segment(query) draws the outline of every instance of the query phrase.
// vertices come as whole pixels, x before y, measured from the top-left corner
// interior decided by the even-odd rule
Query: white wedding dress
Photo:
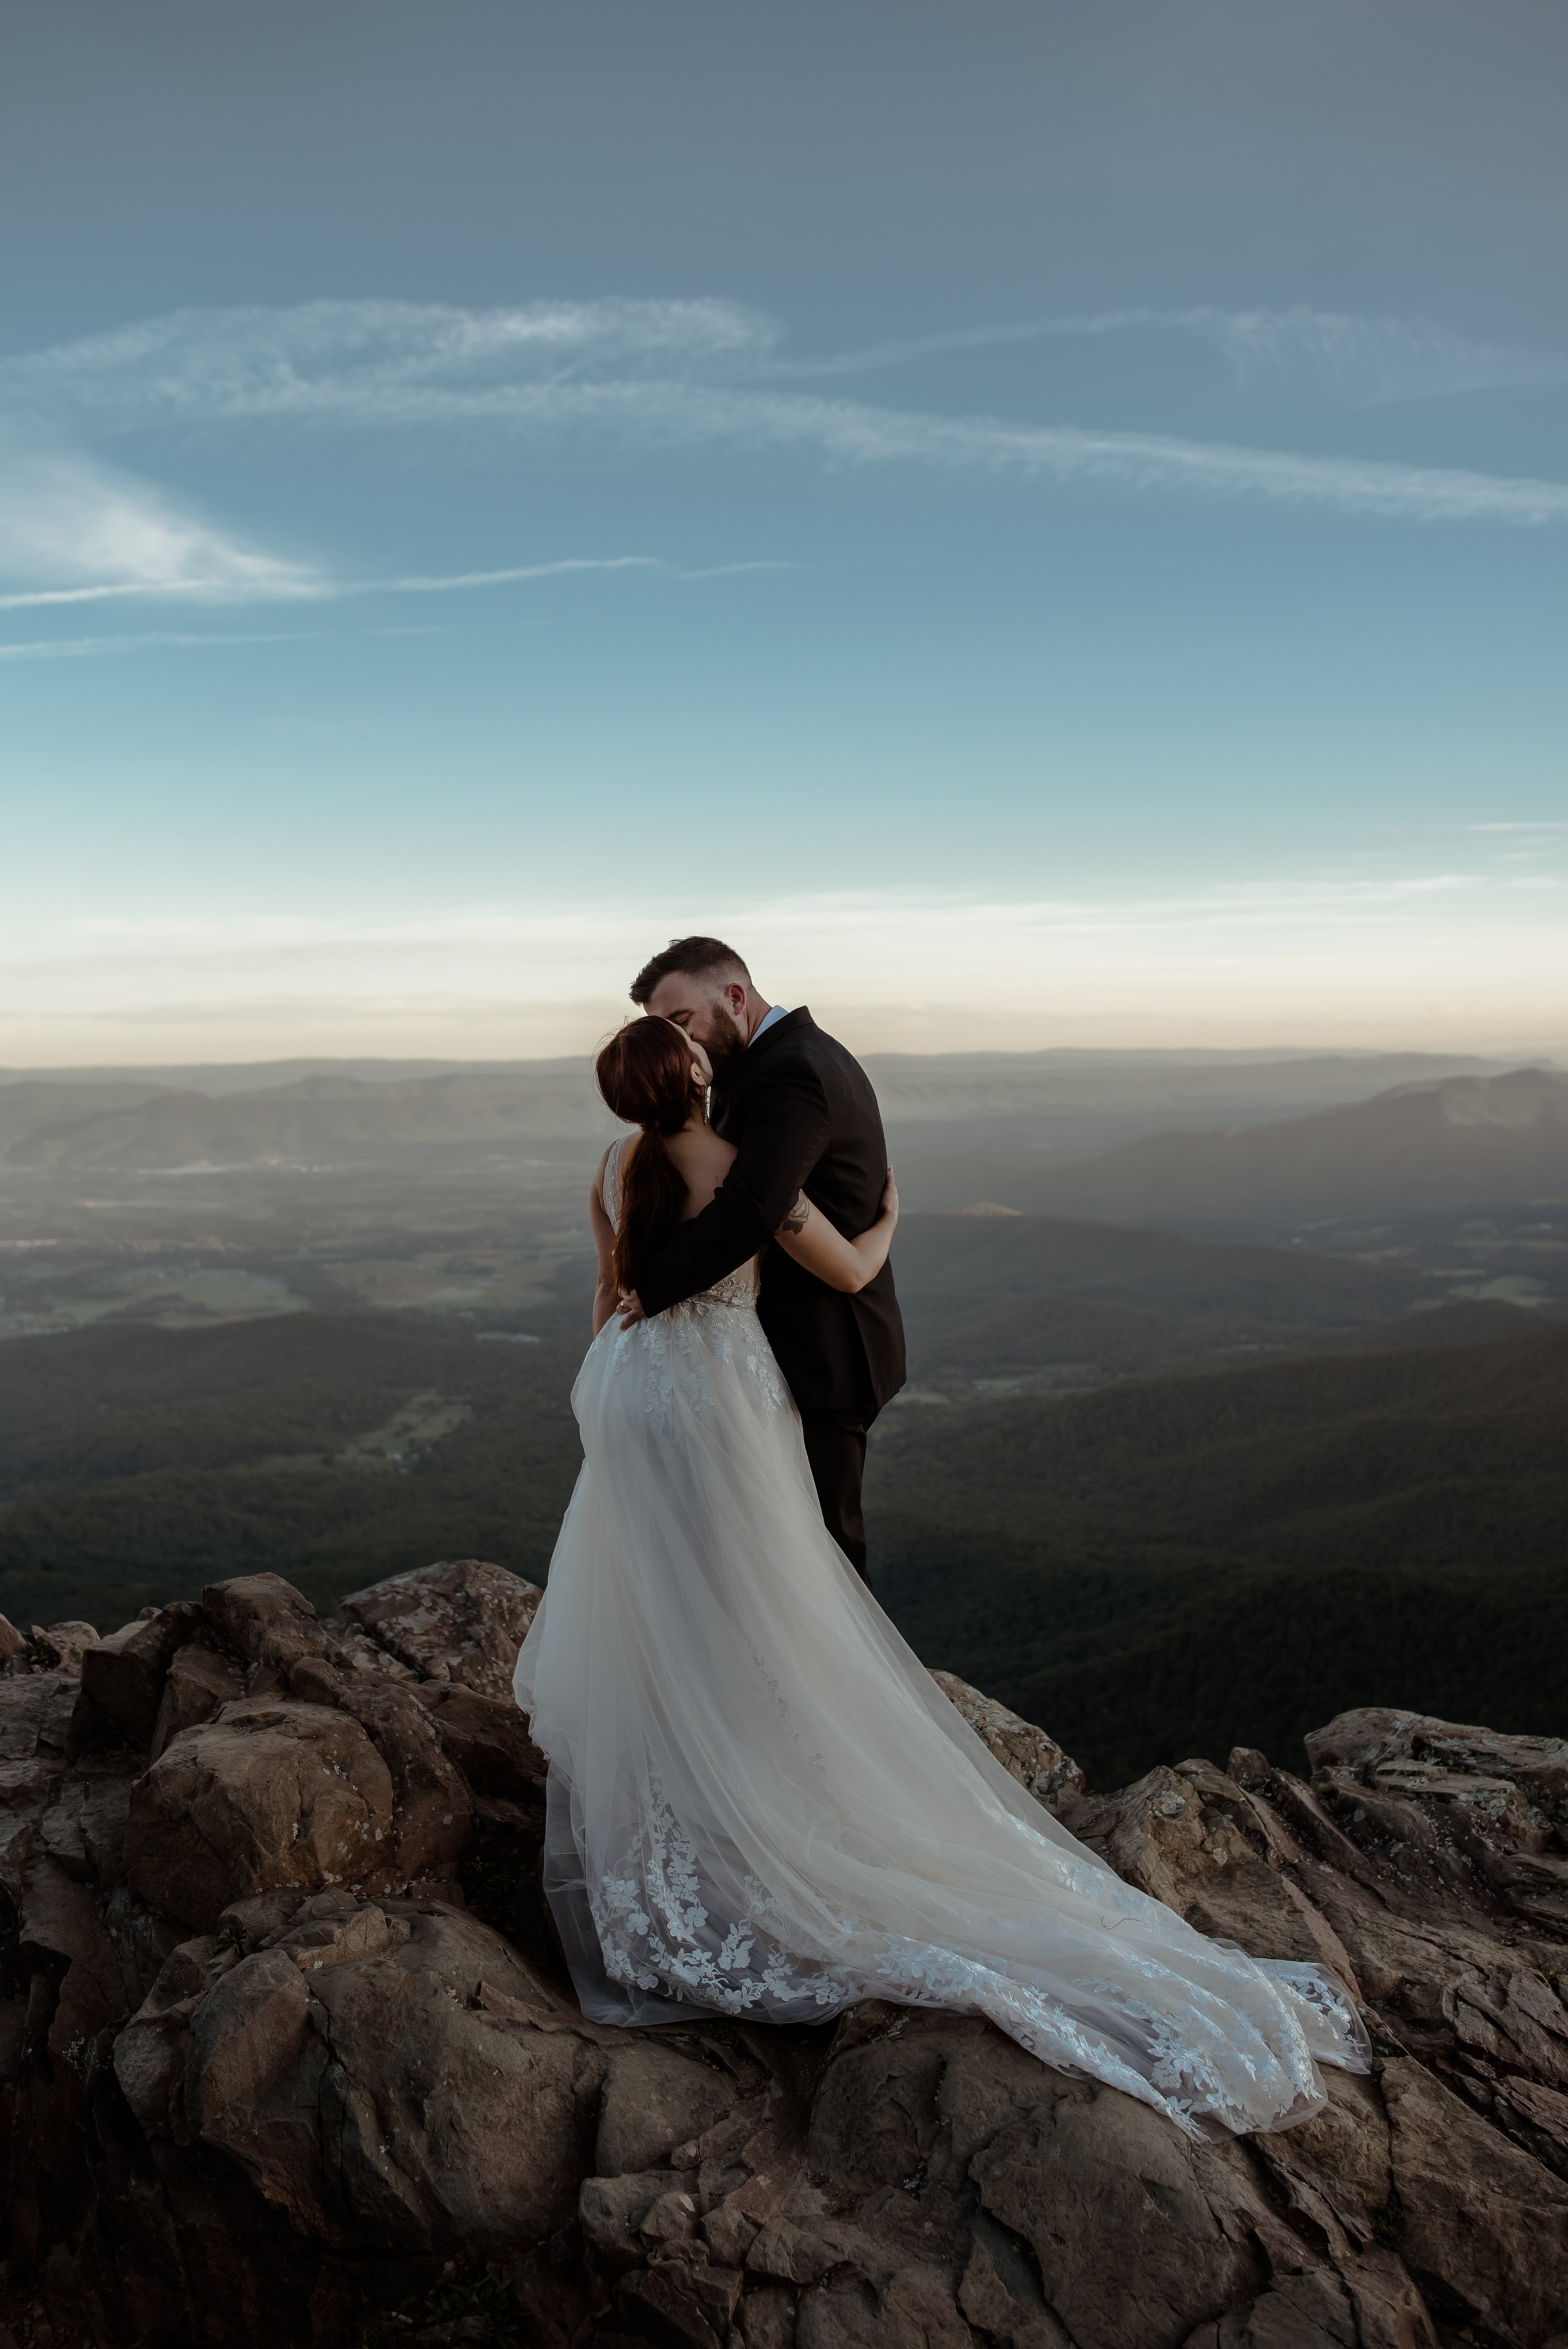
[[[1367,2069],[1366,2033],[1341,1985],[1310,1964],[1258,1960],[1198,1933],[1164,1905],[1124,1885],[1016,1783],[943,1695],[824,1530],[798,1417],[758,1318],[754,1265],[626,1332],[613,1319],[591,1345],[573,1393],[585,1454],[539,1610],[518,1660],[514,1692],[550,1764],[544,1879],[585,2014],[603,2023],[655,2023],[715,2013],[785,2023],[820,2021],[868,1997],[987,2016],[1047,2064],[1115,2085],[1198,2136],[1275,2128],[1307,2116],[1325,2102],[1318,2064]],[[607,1212],[618,1213],[617,1147],[603,1177]]]

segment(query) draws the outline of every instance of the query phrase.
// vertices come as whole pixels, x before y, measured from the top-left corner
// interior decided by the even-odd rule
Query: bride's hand
[[[881,1204],[881,1215],[890,1217],[895,1226],[899,1216],[899,1198],[893,1170],[890,1165],[886,1173],[886,1180]]]
[[[622,1292],[616,1309],[619,1316],[619,1325],[622,1330],[627,1330],[647,1319],[636,1291]]]

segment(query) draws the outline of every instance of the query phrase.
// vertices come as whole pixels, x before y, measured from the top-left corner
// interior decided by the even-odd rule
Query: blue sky
[[[861,1045],[1115,1043],[1566,1046],[1563,566],[1568,545],[1568,156],[1561,134],[1568,21],[1551,5],[498,5],[144,3],[15,13],[0,115],[0,753],[5,799],[0,1060],[16,1064],[353,1052],[577,1050],[612,1019],[628,970],[676,927],[723,927],[785,999],[809,999]]]

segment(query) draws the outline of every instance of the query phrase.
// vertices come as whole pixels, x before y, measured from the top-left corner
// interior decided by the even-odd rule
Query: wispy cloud
[[[57,422],[67,416],[114,431],[226,419],[404,424],[485,412],[528,384],[565,385],[583,378],[696,373],[708,377],[756,370],[772,352],[782,332],[775,323],[734,303],[701,300],[549,303],[481,311],[381,301],[320,302],[284,309],[226,308],[181,311],[111,333],[0,360],[0,408]]]
[[[57,638],[0,644],[0,661],[10,663],[39,660],[78,659],[166,649],[193,649],[306,641],[319,635],[319,631],[244,632],[187,632],[160,631],[73,638]]]
[[[243,426],[435,434],[485,426],[518,436],[583,438],[643,450],[701,446],[792,452],[843,467],[906,466],[1415,522],[1539,525],[1568,523],[1568,483],[1167,435],[939,412],[789,388],[789,378],[868,372],[948,351],[1010,341],[1172,332],[1208,337],[1244,371],[1320,380],[1348,400],[1394,399],[1509,382],[1568,381],[1568,364],[1449,335],[1437,326],[1310,310],[1128,309],[955,332],[817,358],[791,358],[778,322],[724,300],[562,302],[484,310],[371,301],[183,312],[97,336],[0,360],[0,610],[150,599],[215,605],[483,588],[593,571],[675,569],[648,555],[620,554],[450,574],[351,578],[265,548],[102,459],[90,444],[116,435]]]
[[[309,567],[275,555],[215,526],[168,494],[77,448],[23,436],[13,428],[0,440],[0,575],[37,585],[0,599],[0,609],[36,604],[96,602],[121,596],[151,595],[188,601],[245,602],[309,594],[315,579]]]
[[[861,892],[799,893],[722,908],[731,930],[763,928],[771,941],[855,938],[873,958],[881,938],[913,951],[918,938],[940,951],[984,938],[1021,942],[1160,931],[1265,934],[1281,921],[1359,927],[1440,908],[1493,885],[1485,874],[1441,872],[1402,875],[1270,878],[1183,892],[1000,900],[968,892],[912,888]],[[197,956],[219,964],[263,955],[286,960],[329,952],[395,952],[417,957],[465,950],[573,956],[621,950],[620,941],[646,932],[646,914],[575,906],[562,909],[490,904],[380,919],[327,918],[276,913],[218,919],[114,914],[77,917],[60,934],[64,956],[129,966]],[[20,968],[26,957],[0,951],[0,968]]]
[[[1196,341],[1213,348],[1243,388],[1283,389],[1356,408],[1429,399],[1482,390],[1568,384],[1568,355],[1542,353],[1462,335],[1427,320],[1361,316],[1303,306],[1233,310],[1202,305],[1171,309],[1136,306],[984,326],[802,357],[769,351],[758,374],[772,380],[859,377],[944,357],[1006,347],[1130,339]]]
[[[220,580],[187,577],[171,581],[159,576],[65,589],[37,590],[0,595],[0,610],[15,610],[137,598],[172,599],[188,602],[274,600],[325,602],[377,595],[438,593],[479,589],[587,573],[670,571],[674,576],[686,576],[659,558],[641,554],[574,559],[495,570],[449,574],[398,574],[382,578],[343,579],[294,570],[281,585],[261,579],[243,595]],[[772,565],[739,565],[732,568],[761,568]]]
[[[794,395],[655,385],[598,386],[534,396],[515,421],[593,423],[621,437],[667,445],[725,442],[746,447],[793,447],[849,464],[909,463],[1055,481],[1268,502],[1357,515],[1420,522],[1488,522],[1523,525],[1568,523],[1568,484],[1460,470],[1305,454],[1154,434],[1015,424],[997,418],[945,416]]]
[[[294,309],[188,311],[106,336],[0,362],[0,407],[47,406],[51,415],[103,431],[241,421],[404,432],[484,425],[539,435],[584,434],[643,447],[712,443],[799,450],[847,464],[923,464],[1158,492],[1255,500],[1397,519],[1538,523],[1568,520],[1568,484],[1473,471],[981,416],[953,416],[782,389],[781,328],[758,313],[719,301],[615,301],[477,311],[378,302],[311,304]],[[1150,327],[1207,333],[1248,366],[1311,365],[1348,383],[1448,385],[1498,377],[1513,358],[1419,326],[1309,311],[1125,310],[882,347],[888,361],[960,344],[1037,335],[1108,335]],[[801,366],[868,367],[876,351]]]
[[[1449,397],[1479,391],[1568,384],[1568,355],[1538,352],[1462,335],[1427,320],[1358,316],[1297,306],[1280,310],[1222,311],[1200,309],[1171,316],[1170,323],[1213,338],[1243,375],[1304,379],[1355,405],[1371,406]]]
[[[1568,384],[1568,354],[1536,352],[1456,332],[1429,320],[1348,314],[1301,305],[1230,310],[1206,305],[1177,310],[1130,306],[987,329],[863,354],[862,365],[901,362],[941,351],[1017,342],[1180,336],[1209,344],[1222,356],[1243,384],[1323,395],[1354,408],[1429,399],[1483,390]],[[817,363],[814,372],[847,371],[857,362],[848,354],[843,360]]]
[[[1568,353],[1540,353],[1459,332],[1427,319],[1359,315],[1313,307],[1131,306],[971,326],[816,355],[790,354],[781,323],[747,306],[715,298],[541,303],[483,310],[372,300],[181,311],[104,335],[0,359],[0,409],[59,421],[69,415],[113,432],[225,419],[407,425],[508,412],[532,388],[624,379],[751,383],[860,375],[942,356],[1019,344],[1176,335],[1212,343],[1243,374],[1306,380],[1356,403],[1416,399],[1487,388],[1568,383]]]
[[[331,603],[382,595],[441,594],[486,589],[587,574],[656,574],[677,585],[793,567],[775,561],[757,561],[686,569],[651,556],[629,556],[567,559],[552,563],[454,574],[405,574],[378,579],[340,580],[320,577],[284,591],[285,602]],[[76,638],[42,638],[0,644],[0,661],[76,658],[138,652],[244,645],[268,645],[318,640],[325,631],[315,629],[254,632],[132,631]],[[242,599],[229,592],[211,599],[197,583],[171,588],[158,585],[116,585],[73,590],[35,592],[0,596],[0,612],[131,598],[193,603],[270,600],[261,589]],[[387,627],[355,633],[384,636],[438,633],[424,627]]]

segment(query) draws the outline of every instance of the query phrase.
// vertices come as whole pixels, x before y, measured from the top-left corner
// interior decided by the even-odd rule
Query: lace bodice
[[[734,1272],[686,1302],[686,1306],[702,1307],[709,1304],[735,1308],[755,1308],[760,1282],[757,1258],[752,1258]],[[603,1206],[613,1226],[619,1230],[622,1206],[621,1159],[629,1137],[623,1136],[610,1147],[603,1171],[601,1192]]]

